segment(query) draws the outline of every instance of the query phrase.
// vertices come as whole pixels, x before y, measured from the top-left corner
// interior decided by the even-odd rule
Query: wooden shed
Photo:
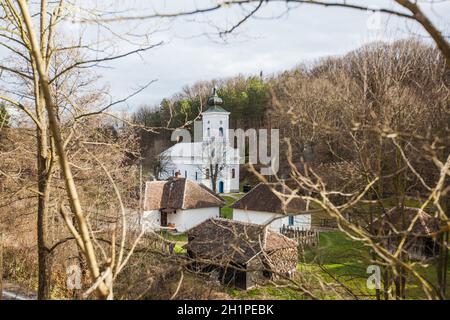
[[[438,254],[439,250],[438,244],[433,236],[439,229],[439,223],[438,219],[433,217],[419,208],[406,207],[402,208],[398,207],[394,207],[378,219],[373,222],[374,237],[392,252],[396,251],[403,236],[407,233],[407,236],[403,251],[409,259],[418,260],[426,259],[434,257]]]
[[[206,221],[188,231],[188,243],[184,246],[187,250],[189,256],[193,261],[193,268],[205,272],[217,271],[220,282],[245,290],[264,283],[268,280],[291,275],[295,272],[298,258],[297,253],[297,243],[283,235],[260,225],[219,218],[214,218]]]

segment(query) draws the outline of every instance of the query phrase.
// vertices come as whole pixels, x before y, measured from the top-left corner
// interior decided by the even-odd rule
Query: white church
[[[174,145],[160,154],[160,158],[163,169],[160,173],[158,179],[163,180],[176,176],[185,178],[203,184],[219,193],[224,193],[239,192],[239,165],[240,161],[239,150],[234,148],[230,145],[229,130],[229,115],[231,114],[220,106],[224,103],[218,95],[215,87],[212,95],[207,102],[208,108],[202,114],[202,137],[196,142],[179,142]],[[213,180],[216,180],[216,188],[213,187]]]

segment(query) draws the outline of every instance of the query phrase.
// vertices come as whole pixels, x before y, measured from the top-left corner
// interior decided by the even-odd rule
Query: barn
[[[219,217],[220,213],[220,209],[225,203],[223,199],[218,195],[201,183],[197,183],[185,178],[174,177],[166,181],[150,181],[146,183],[144,203],[143,224],[144,227],[156,230],[165,229],[183,232],[210,218]]]
[[[234,203],[231,207],[233,210],[233,220],[264,225],[269,224],[270,229],[278,231],[284,226],[290,226],[306,230],[311,230],[311,214],[306,213],[306,202],[300,198],[288,187],[280,183],[260,183],[243,197]]]
[[[205,272],[217,272],[220,281],[224,284],[246,290],[259,284],[263,284],[270,279],[274,280],[281,277],[288,277],[295,273],[298,258],[296,242],[279,233],[261,225],[219,218],[212,218],[187,231],[188,242],[184,247],[192,261],[192,268]]]

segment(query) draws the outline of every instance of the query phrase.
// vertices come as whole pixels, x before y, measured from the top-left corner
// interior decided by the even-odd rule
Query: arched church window
[[[187,178],[187,170],[185,170],[184,174],[185,172],[185,178]]]
[[[223,137],[223,129],[221,126],[219,129],[219,136],[222,137]]]
[[[235,177],[235,170],[236,169],[232,168],[231,173],[232,178],[234,179]]]
[[[212,149],[211,153],[211,157],[214,158],[215,156],[215,149]]]
[[[207,136],[210,137],[210,128],[207,128]]]
[[[205,179],[209,179],[210,173],[208,167],[205,171]]]

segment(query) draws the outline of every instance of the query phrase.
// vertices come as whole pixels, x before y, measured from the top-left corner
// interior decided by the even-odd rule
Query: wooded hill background
[[[181,92],[163,100],[159,106],[141,106],[133,115],[134,121],[145,126],[177,128],[199,117],[214,86],[218,86],[218,94],[224,101],[223,107],[230,112],[230,128],[279,128],[282,145],[280,167],[280,175],[290,175],[286,163],[287,139],[292,148],[293,160],[302,168],[301,161],[322,165],[317,170],[326,173],[336,183],[336,176],[342,170],[347,184],[350,173],[355,183],[361,175],[381,170],[387,175],[395,171],[396,147],[386,140],[382,147],[384,155],[382,163],[376,164],[368,156],[361,162],[361,154],[376,155],[374,139],[378,139],[377,135],[367,136],[363,145],[354,144],[363,137],[352,136],[352,126],[361,126],[398,129],[410,134],[419,133],[430,138],[440,136],[444,145],[449,135],[449,73],[445,71],[445,62],[436,48],[418,39],[408,39],[390,43],[371,43],[342,56],[324,58],[310,64],[301,64],[295,68],[275,75],[236,76],[228,79],[215,79],[184,87]],[[142,130],[138,133],[145,171],[155,174],[158,167],[157,155],[171,145],[170,139],[171,131],[166,130],[155,133]],[[420,164],[423,160],[418,149],[411,148],[414,141],[410,138],[406,152],[415,152],[414,160],[421,170],[432,182],[438,170]],[[408,192],[420,191],[421,185],[409,174],[406,179],[411,179]],[[385,192],[393,192],[393,180],[387,178]],[[242,178],[249,178],[244,169]]]

